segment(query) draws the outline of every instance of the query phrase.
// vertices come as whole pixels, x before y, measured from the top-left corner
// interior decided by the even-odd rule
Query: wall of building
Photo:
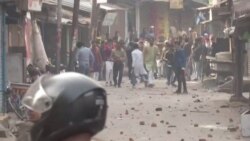
[[[4,39],[5,41],[6,37],[6,30],[5,25],[3,19],[4,21],[4,11],[2,5],[0,4],[0,35],[0,66],[0,113],[4,112],[5,108],[5,97],[4,93],[6,90],[7,79],[6,74],[6,62],[7,46],[4,44],[7,42],[2,40]]]
[[[139,17],[140,27],[139,32],[141,33],[144,27],[145,28],[149,28],[150,26],[154,26],[155,28],[155,32],[157,37],[161,36],[168,37],[169,31],[169,3],[163,2],[144,2],[140,4],[140,8],[139,13],[140,19]]]
[[[195,23],[195,11],[192,11],[194,10],[188,8],[184,8],[184,9],[177,10],[171,9],[169,13],[169,18],[170,26],[174,26],[177,29],[181,31],[181,30],[188,31],[189,26],[190,27],[194,27]]]
[[[126,29],[125,27],[126,23],[125,16],[126,18],[125,13],[125,11],[121,10],[122,11],[117,11],[117,15],[116,19],[113,24],[110,28],[110,37],[113,38],[115,34],[115,33],[117,30],[120,34],[121,38],[125,40],[126,33]]]

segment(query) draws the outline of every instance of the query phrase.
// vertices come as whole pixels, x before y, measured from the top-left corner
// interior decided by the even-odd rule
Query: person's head
[[[119,31],[115,31],[115,36],[118,36],[119,35]]]
[[[83,47],[84,46],[82,42],[77,42],[76,47],[79,48]]]
[[[147,41],[149,42],[150,46],[153,46],[154,44],[154,39],[152,38],[148,38]]]
[[[104,128],[106,119],[107,107],[106,93],[104,89],[98,84],[94,81],[87,77],[81,74],[75,73],[64,73],[58,75],[48,76],[50,75],[45,75],[41,77],[31,85],[24,97],[22,101],[23,105],[32,111],[40,114],[40,118],[38,118],[31,130],[32,141],[79,141],[77,140],[85,141],[89,141],[90,138],[99,132]]]
[[[97,47],[98,43],[98,41],[93,41],[95,40],[91,41],[92,48],[93,46],[94,48]]]
[[[123,40],[120,40],[117,44],[116,48],[119,49],[123,48],[125,43],[124,42]]]
[[[150,33],[154,32],[155,27],[153,25],[151,26],[150,27]]]
[[[142,40],[141,39],[138,43],[138,44],[141,49],[144,45],[144,41]]]
[[[133,41],[134,42],[138,42],[140,40],[138,38],[134,38]]]
[[[133,49],[139,49],[139,45],[137,43],[133,43],[132,45]]]
[[[201,44],[202,44],[202,39],[203,38],[199,37],[195,39],[195,45],[197,46]]]

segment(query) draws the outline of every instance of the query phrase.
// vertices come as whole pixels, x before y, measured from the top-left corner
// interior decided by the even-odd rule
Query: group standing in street
[[[154,31],[153,25],[148,31],[145,27],[139,38],[130,39],[128,45],[120,38],[118,30],[112,39],[107,39],[100,44],[95,41],[91,41],[91,48],[86,47],[84,43],[77,43],[78,48],[76,52],[76,60],[79,72],[94,78],[96,81],[105,80],[105,86],[113,86],[118,88],[122,87],[123,75],[124,70],[127,65],[129,79],[133,88],[135,88],[139,83],[144,83],[145,87],[151,88],[155,86],[154,80],[160,78],[165,78],[167,87],[177,87],[175,93],[179,94],[181,93],[188,94],[187,81],[194,80],[201,80],[203,76],[204,62],[207,52],[207,38],[203,37],[197,37],[194,39],[183,32],[183,34],[176,37],[171,37],[167,40],[164,41],[164,37],[161,37],[157,43]]]

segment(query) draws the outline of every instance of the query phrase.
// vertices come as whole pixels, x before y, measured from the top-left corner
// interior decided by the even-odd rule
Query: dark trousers
[[[185,75],[185,71],[180,68],[176,68],[176,75],[178,82],[178,87],[177,92],[181,92],[182,90],[182,86],[183,84],[183,88],[184,92],[187,92],[186,80]]]
[[[121,86],[122,79],[123,75],[124,64],[121,62],[114,62],[113,69],[113,75],[114,85],[116,86],[118,86],[116,85]],[[117,79],[118,77],[118,81]]]
[[[146,83],[147,81],[147,75],[144,75],[136,76],[133,70],[131,72],[131,76],[130,81],[131,79],[131,83],[134,87],[138,82],[137,83],[137,78],[140,78],[141,82],[142,82]]]
[[[132,70],[132,65],[128,65],[128,76],[131,81],[133,73]]]

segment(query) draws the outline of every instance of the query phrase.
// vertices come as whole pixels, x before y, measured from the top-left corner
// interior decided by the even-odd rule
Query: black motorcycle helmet
[[[28,90],[23,99],[23,104],[28,108],[33,111],[41,114],[41,118],[34,125],[31,131],[31,135],[32,141],[60,141],[69,137],[80,134],[84,133],[88,133],[93,136],[104,128],[106,119],[107,107],[106,91],[98,84],[96,82],[85,76],[77,73],[64,73],[58,75],[50,76],[46,75],[39,78]]]

